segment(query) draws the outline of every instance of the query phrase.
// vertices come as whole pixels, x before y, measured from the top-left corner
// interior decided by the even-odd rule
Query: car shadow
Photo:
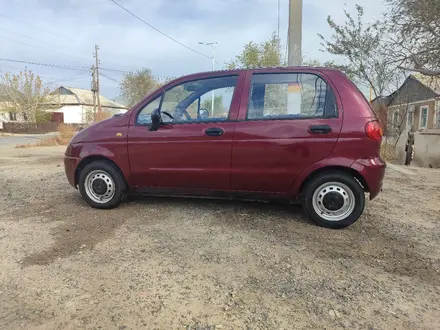
[[[176,207],[180,210],[190,212],[196,210],[216,213],[238,214],[242,217],[263,217],[276,220],[279,224],[295,221],[315,225],[315,223],[307,218],[300,204],[291,204],[274,201],[267,202],[261,201],[255,201],[228,199],[195,198],[183,197],[169,197],[141,195],[133,195],[124,203],[128,206],[133,204],[140,205],[154,205],[160,207]],[[235,222],[238,218],[233,216]]]

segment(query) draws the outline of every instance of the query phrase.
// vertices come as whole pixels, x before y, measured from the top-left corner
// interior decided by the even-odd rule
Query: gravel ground
[[[114,210],[104,211],[90,209],[81,199],[79,193],[67,184],[62,163],[63,148],[51,147],[24,150],[2,147],[0,156],[0,329],[264,329],[440,329],[440,170],[393,167],[388,169],[383,193],[368,205],[362,219],[346,230],[334,231],[316,226],[305,218],[300,208],[273,204],[162,198],[138,198]]]

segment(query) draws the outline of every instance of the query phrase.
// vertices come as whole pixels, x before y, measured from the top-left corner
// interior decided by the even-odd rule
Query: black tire
[[[122,174],[118,167],[112,163],[108,161],[100,160],[91,163],[87,165],[80,171],[79,176],[79,190],[83,198],[91,207],[99,209],[109,209],[117,207],[123,200],[127,194],[127,186],[124,179]],[[100,171],[104,172],[112,178],[114,184],[113,188],[114,192],[113,196],[108,201],[104,203],[100,203],[93,200],[88,194],[86,190],[85,183],[88,175],[94,171]]]
[[[325,228],[340,229],[349,226],[358,220],[362,214],[365,206],[365,193],[363,188],[355,178],[343,172],[325,172],[311,179],[306,185],[303,191],[302,204],[305,212],[309,218]],[[322,212],[321,214],[316,211],[313,205],[314,192],[324,184],[333,182],[341,184],[350,189],[353,194],[355,203],[352,212],[346,215],[346,217],[337,221],[330,221],[322,217]]]

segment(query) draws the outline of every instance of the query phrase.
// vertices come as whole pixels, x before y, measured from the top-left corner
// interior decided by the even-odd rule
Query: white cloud
[[[212,66],[210,60],[200,56],[171,41],[137,20],[108,0],[85,1],[81,0],[18,0],[12,1],[0,0],[0,14],[8,17],[0,16],[0,57],[29,61],[91,67],[93,63],[94,43],[100,44],[101,65],[105,67],[128,70],[144,67],[149,67],[157,74],[165,76],[177,76],[188,73],[209,70]],[[117,0],[124,6],[157,28],[190,47],[209,55],[211,54],[210,48],[199,45],[198,41],[218,41],[217,61],[222,64],[237,55],[245,43],[251,40],[260,41],[268,38],[277,28],[277,0],[157,0],[153,1],[131,0]],[[320,47],[317,33],[330,35],[326,23],[326,18],[329,14],[338,21],[343,21],[344,0],[304,0],[303,39],[303,53],[309,58],[325,60],[330,56],[319,51]],[[30,66],[28,67],[43,76],[55,79],[74,78],[79,72]],[[357,0],[365,9],[365,16],[369,19],[380,18],[379,14],[384,10],[380,0]],[[288,0],[281,0],[281,36],[284,40],[287,34]],[[109,79],[101,78],[103,94],[111,97],[118,94],[118,85]],[[90,84],[90,77],[86,76],[75,80],[65,81],[66,85],[89,88]],[[0,69],[16,71],[23,68],[23,65],[0,62]],[[114,73],[105,74],[119,80],[121,75]],[[346,6],[350,12],[354,12],[354,4]],[[32,44],[34,48],[19,43]]]

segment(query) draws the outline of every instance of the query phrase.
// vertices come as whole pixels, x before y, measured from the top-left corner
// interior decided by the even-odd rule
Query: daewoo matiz
[[[269,201],[273,199],[295,202],[301,202],[307,215],[321,225],[332,228],[343,228],[353,223],[363,214],[366,192],[371,200],[380,192],[386,164],[378,155],[383,131],[367,100],[346,75],[337,70],[326,68],[296,67],[272,68],[210,72],[191,75],[174,80],[149,95],[126,113],[95,124],[77,133],[70,142],[65,153],[65,169],[69,183],[79,190],[85,201],[94,208],[114,208],[131,193],[157,195],[244,199]]]

